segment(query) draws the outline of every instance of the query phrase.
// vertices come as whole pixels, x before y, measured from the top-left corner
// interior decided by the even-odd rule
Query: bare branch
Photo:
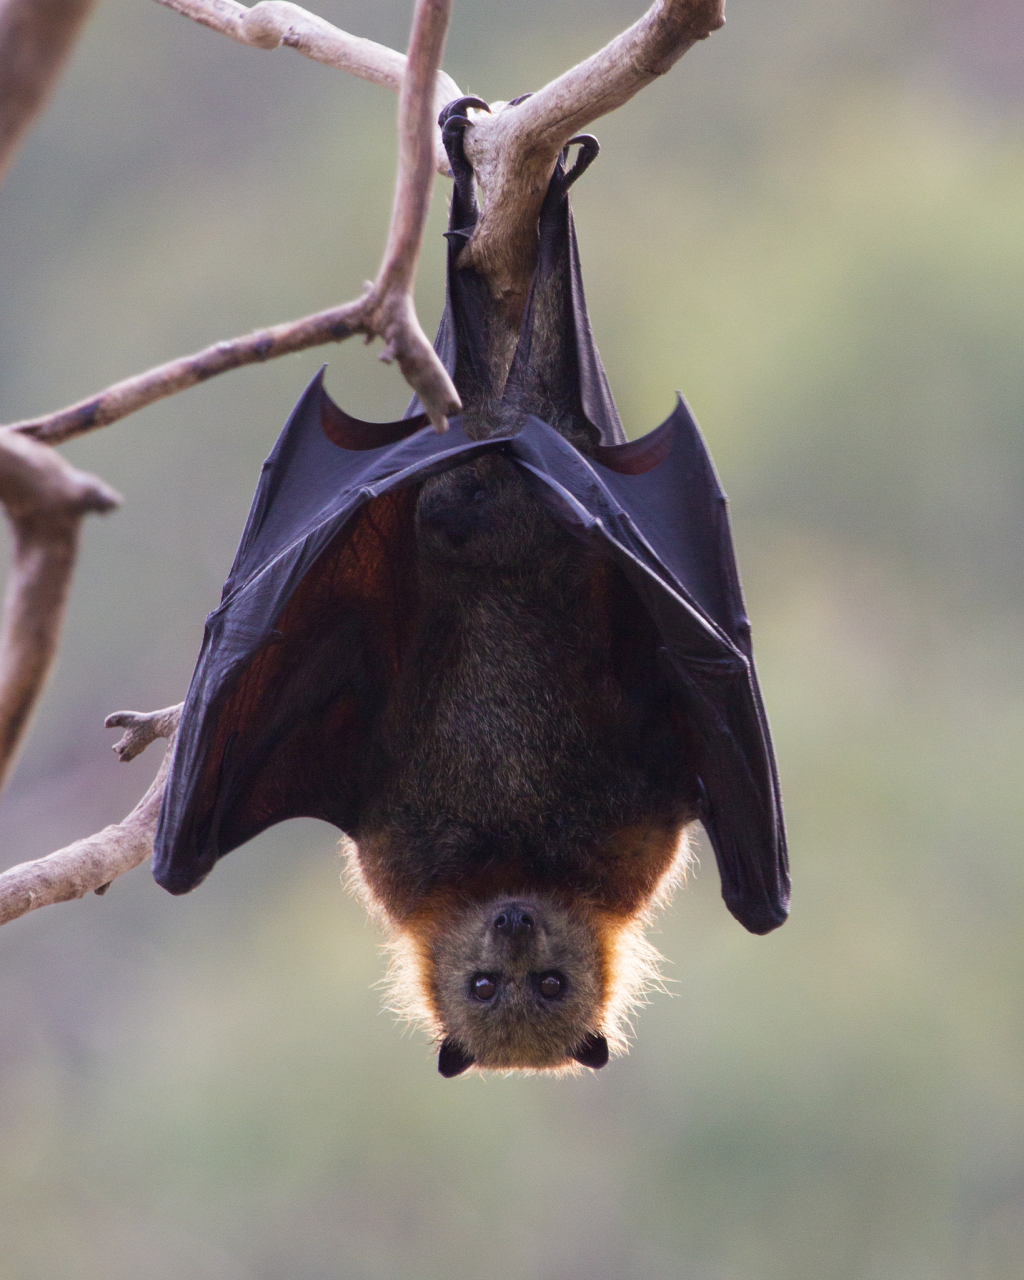
[[[399,98],[398,123],[398,170],[390,226],[383,262],[368,303],[371,328],[385,339],[384,361],[397,360],[407,382],[416,388],[434,426],[439,431],[447,429],[447,414],[462,409],[455,387],[418,322],[415,310],[413,291],[433,183],[432,139],[437,128],[433,87],[443,54],[453,0],[416,0],[407,66]]]
[[[198,384],[221,373],[366,332],[362,321],[363,299],[303,318],[217,343],[200,351],[171,361],[117,383],[94,395],[51,414],[14,423],[10,429],[53,445],[117,421],[157,401]]]
[[[360,299],[329,310],[226,341],[131,377],[55,413],[11,424],[11,430],[53,445],[116,421],[144,407],[227,371],[360,334],[385,340],[384,362],[396,359],[408,383],[418,395],[437,431],[447,430],[447,418],[462,407],[452,381],[419,324],[414,307],[413,288],[433,179],[432,137],[436,130],[434,88],[448,24],[451,0],[418,0],[413,22],[407,75],[399,99],[399,165],[392,219],[384,259],[376,281]],[[231,0],[180,0],[190,7],[220,11],[225,5],[248,11]],[[280,0],[266,0],[274,8],[296,8]]]
[[[406,56],[376,42],[350,34],[287,0],[263,0],[251,8],[232,0],[156,0],[177,12],[241,43],[270,51],[284,45],[297,50],[309,58],[395,91],[400,91],[406,64]],[[448,176],[449,164],[436,123],[441,107],[462,95],[454,80],[442,70],[437,70],[434,80],[432,131],[435,163],[439,173]]]
[[[157,738],[170,738],[179,724],[183,703],[159,711],[144,713],[125,711],[113,713],[105,719],[105,728],[121,727],[127,730],[113,747],[122,763],[128,763],[144,751]]]
[[[47,101],[82,26],[96,0],[0,0],[0,182],[5,175],[26,132]]]
[[[100,479],[75,469],[51,449],[15,433],[0,430],[0,498],[12,530],[14,542],[13,559],[0,622],[0,788],[10,772],[32,711],[50,670],[57,647],[75,560],[80,524],[87,512],[107,512],[120,503],[120,496]]]
[[[90,892],[102,893],[114,879],[137,866],[151,855],[164,787],[169,769],[180,712],[180,706],[140,717],[135,713],[118,713],[107,722],[122,717],[135,717],[138,722],[133,728],[139,740],[147,735],[150,742],[157,736],[169,738],[159,773],[140,802],[125,819],[42,859],[17,865],[0,875],[0,926],[40,907],[83,897]],[[143,727],[141,721],[152,720],[151,726]]]
[[[482,213],[474,235],[464,250],[459,265],[471,265],[487,277],[496,298],[503,301],[514,323],[518,322],[535,263],[539,211],[558,156],[568,141],[589,123],[619,107],[676,63],[688,49],[724,24],[724,0],[656,0],[644,16],[598,52],[517,105],[492,104],[492,114],[477,113],[465,135],[465,151],[482,190]]]

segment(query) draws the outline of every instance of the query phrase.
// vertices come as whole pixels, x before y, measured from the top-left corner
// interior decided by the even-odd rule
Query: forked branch
[[[33,709],[52,666],[60,634],[74,566],[81,521],[90,512],[106,513],[121,502],[120,496],[97,477],[78,471],[51,449],[10,431],[0,431],[0,499],[13,535],[12,560],[0,622],[0,788],[11,770]]]
[[[644,16],[598,52],[517,105],[493,104],[491,114],[478,113],[465,135],[464,147],[481,189],[481,215],[474,235],[463,251],[459,265],[471,265],[488,278],[494,296],[503,301],[516,325],[534,269],[540,208],[558,156],[564,146],[588,124],[619,107],[674,65],[688,49],[724,24],[725,0],[656,0]]]
[[[136,375],[55,413],[14,423],[13,429],[54,444],[118,420],[146,406],[226,371],[359,334],[385,339],[384,361],[395,358],[439,431],[460,405],[453,385],[415,318],[412,289],[433,177],[424,156],[429,135],[433,166],[448,171],[435,119],[439,102],[459,96],[458,86],[439,70],[451,0],[420,0],[414,19],[409,77],[401,76],[407,60],[386,47],[352,36],[285,0],[265,0],[250,9],[234,0],[158,0],[177,11],[240,42],[267,49],[283,43],[321,61],[390,87],[401,84],[399,174],[387,250],[377,281],[361,299],[294,321],[225,341]],[[462,265],[472,265],[485,276],[515,328],[533,275],[539,209],[559,152],[582,127],[619,106],[667,70],[691,47],[724,23],[724,0],[657,0],[648,13],[600,51],[517,105],[495,104],[491,116],[479,112],[465,138],[465,149],[482,190],[482,210],[475,234],[463,252]]]
[[[127,732],[115,748],[127,762],[158,736],[169,739],[159,772],[139,803],[124,820],[43,858],[15,866],[0,875],[0,926],[40,907],[83,897],[90,892],[103,893],[113,880],[142,863],[151,853],[181,709],[181,705],[145,715],[122,711],[107,718],[107,726],[126,726]]]
[[[433,182],[436,90],[452,0],[417,0],[398,110],[399,155],[397,184],[387,244],[378,277],[360,299],[307,317],[216,344],[131,377],[55,413],[11,424],[12,429],[53,445],[118,420],[146,406],[226,371],[360,334],[384,339],[383,361],[396,360],[438,432],[446,430],[448,416],[462,408],[455,387],[418,322],[412,293]],[[232,11],[252,12],[230,0],[182,0],[183,10],[212,26],[218,14],[225,23],[239,25]],[[267,0],[270,9],[303,12],[281,0]]]

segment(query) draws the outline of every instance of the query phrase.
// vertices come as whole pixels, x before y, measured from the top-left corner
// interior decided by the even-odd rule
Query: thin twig
[[[56,652],[73,571],[81,520],[89,512],[108,512],[121,502],[120,496],[97,477],[78,471],[51,449],[15,433],[0,430],[0,499],[13,534],[13,554],[0,623],[0,788],[11,770],[33,709],[45,683]]]
[[[447,430],[447,414],[460,411],[461,404],[453,383],[421,327],[416,314],[413,292],[434,177],[432,148],[437,116],[433,88],[442,57],[450,16],[452,0],[417,0],[409,49],[408,62],[399,97],[398,122],[398,171],[387,243],[379,275],[367,302],[370,327],[385,339],[383,361],[397,360],[406,381],[417,390],[421,401],[437,431]]]
[[[534,268],[540,208],[559,153],[569,140],[588,124],[620,106],[670,68],[691,47],[723,25],[725,0],[656,0],[644,16],[598,52],[513,107],[492,103],[492,112],[472,115],[473,127],[465,131],[464,148],[481,189],[482,211],[474,234],[461,255],[459,266],[473,265],[488,280],[495,297],[503,301],[516,325]]]
[[[108,724],[120,717],[135,717],[138,721],[153,720],[145,730],[139,723],[134,727],[138,736],[167,737],[168,741],[161,766],[153,782],[138,805],[123,820],[46,857],[15,866],[0,875],[0,926],[40,907],[83,897],[90,892],[102,893],[114,879],[137,866],[151,855],[164,788],[170,764],[180,711],[178,706],[140,717],[135,713],[118,713],[108,719]]]
[[[26,132],[49,98],[79,32],[96,0],[0,0],[0,182],[5,175]]]
[[[334,341],[341,341],[363,330],[361,322],[362,299],[306,317],[215,344],[198,352],[166,363],[122,381],[86,399],[51,414],[14,423],[11,429],[50,444],[57,444],[116,421],[166,397],[228,371]]]
[[[350,34],[288,0],[263,0],[251,8],[232,0],[156,0],[162,4],[191,19],[246,45],[271,51],[283,45],[295,49],[309,58],[395,91],[400,92],[407,56],[376,42]],[[460,88],[447,73],[438,69],[435,75],[431,124],[435,164],[442,175],[448,176],[449,164],[435,120],[443,106],[461,96]]]

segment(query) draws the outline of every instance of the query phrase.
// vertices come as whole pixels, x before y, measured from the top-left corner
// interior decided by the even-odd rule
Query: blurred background
[[[314,822],[285,824],[232,855],[194,896],[172,900],[140,868],[103,897],[39,911],[0,931],[0,1279],[11,1280],[411,1280],[1020,1280],[1024,1275],[1024,667],[1024,10],[1018,0],[729,1],[728,25],[624,109],[594,126],[604,150],[573,194],[594,326],[628,430],[642,435],[670,413],[676,387],[694,404],[731,497],[735,532],[787,802],[795,886],[792,921],[767,939],[748,936],[722,906],[711,852],[658,929],[671,989],[641,1014],[631,1056],[576,1081],[439,1079],[429,1045],[380,1014],[378,938],[340,886],[335,831]],[[167,357],[355,296],[381,254],[394,175],[394,97],[290,53],[248,50],[144,0],[106,0],[0,195],[0,422],[53,409]],[[179,701],[241,529],[261,462],[302,388],[324,359],[334,397],[364,418],[398,416],[408,396],[398,374],[355,343],[228,375],[69,446],[65,454],[123,491],[124,509],[88,523],[60,663],[0,812],[0,867],[41,855],[124,815],[156,771],[158,747],[127,767],[112,755],[104,714]],[[536,88],[640,16],[638,0],[479,0],[457,4],[446,66],[464,90],[504,99]],[[316,11],[349,30],[404,48],[412,6],[392,0],[322,0]],[[438,184],[418,295],[425,328],[440,316],[446,184]]]

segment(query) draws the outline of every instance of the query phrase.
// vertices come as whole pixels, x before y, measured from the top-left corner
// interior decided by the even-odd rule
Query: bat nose
[[[520,938],[525,936],[533,929],[534,923],[533,917],[526,911],[517,906],[506,906],[494,918],[493,927],[501,936]]]

